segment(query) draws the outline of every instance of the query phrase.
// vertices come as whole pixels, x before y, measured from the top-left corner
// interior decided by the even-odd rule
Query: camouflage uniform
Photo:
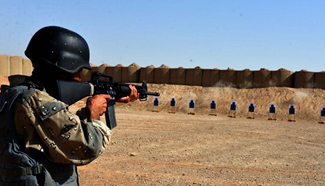
[[[73,166],[70,170],[75,169],[73,165],[81,165],[88,164],[100,155],[105,149],[109,143],[111,134],[110,129],[102,122],[98,120],[89,120],[89,110],[83,107],[75,114],[68,110],[68,105],[52,97],[44,91],[35,88],[31,88],[21,94],[14,103],[14,123],[17,137],[20,143],[20,147],[24,149],[26,153],[44,165],[51,175],[54,180],[59,179],[62,175],[56,177],[54,171],[59,173],[63,171],[51,170],[54,165],[65,165],[69,164]]]
[[[26,79],[9,77],[11,86],[1,86],[0,101],[0,185],[49,185],[53,186],[62,185],[70,186],[74,185],[78,185],[78,178],[76,166],[90,163],[102,153],[109,142],[110,136],[110,131],[106,125],[101,121],[89,119],[89,112],[87,108],[82,109],[75,114],[70,112],[67,105],[64,102],[71,104],[57,96],[59,91],[58,87],[57,80],[74,81],[80,81],[80,73],[82,69],[92,70],[89,61],[89,48],[87,43],[83,37],[72,31],[61,27],[53,26],[47,26],[37,31],[31,39],[25,51],[26,56],[31,59],[34,69],[31,76]]]
[[[15,105],[14,118],[15,126],[18,138],[24,145],[28,154],[29,149],[34,149],[43,153],[50,161],[58,163],[69,163],[71,162],[76,165],[88,164],[90,162],[103,152],[109,141],[110,131],[103,122],[96,120],[89,120],[88,122],[86,109],[82,109],[75,114],[69,111],[66,104],[55,99],[43,91],[35,90],[31,95],[27,95],[30,91],[25,92],[21,99],[16,101]]]

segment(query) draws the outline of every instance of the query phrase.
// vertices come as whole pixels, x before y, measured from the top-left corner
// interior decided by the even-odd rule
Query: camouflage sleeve
[[[90,123],[95,127],[100,130],[103,135],[103,147],[106,148],[108,146],[109,142],[111,139],[111,132],[109,128],[108,128],[106,124],[99,120],[88,120],[90,113],[85,107],[79,110],[78,110],[76,114],[79,116],[80,120],[81,120],[87,123]]]
[[[25,141],[26,151],[29,148],[33,148],[39,150],[45,154],[49,159],[51,161],[59,163],[71,163],[78,165],[87,164],[92,161],[100,155],[108,144],[110,137],[110,131],[104,123],[100,121],[94,120],[87,121],[87,118],[81,118],[76,114],[70,112],[65,104],[57,100],[50,96],[45,92],[41,91],[36,91],[28,99],[21,103],[17,103],[15,107],[15,125],[18,136],[23,137]]]

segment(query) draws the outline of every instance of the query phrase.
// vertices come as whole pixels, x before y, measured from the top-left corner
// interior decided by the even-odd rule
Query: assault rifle
[[[130,95],[131,91],[129,87],[130,84],[126,84],[114,82],[113,77],[97,72],[93,72],[91,76],[91,80],[87,83],[78,82],[72,81],[57,81],[58,87],[58,99],[64,102],[69,105],[70,105],[85,97],[100,94],[109,94],[111,97],[110,101],[107,104],[107,109],[105,113],[105,118],[107,126],[111,129],[117,126],[115,115],[115,99],[123,97]],[[156,92],[148,92],[147,83],[143,82],[141,86],[137,85],[133,85],[137,90],[139,94],[139,101],[146,101],[148,96],[159,96],[160,94]],[[102,80],[107,79],[109,80]],[[73,92],[73,94],[70,93]]]
[[[92,74],[90,83],[94,86],[94,94],[92,95],[103,94],[109,94],[111,97],[110,101],[107,104],[107,109],[105,113],[105,117],[107,126],[111,129],[112,129],[117,126],[116,122],[115,113],[115,100],[118,98],[124,97],[130,95],[131,91],[130,87],[129,89],[129,84],[125,84],[116,82],[114,82],[113,77],[97,72],[93,72]],[[143,82],[141,86],[137,85],[133,85],[137,90],[139,94],[139,100],[142,101],[146,101],[148,96],[159,96],[160,94],[156,92],[148,92],[147,86],[147,82]],[[108,81],[102,80],[104,78],[108,79]]]

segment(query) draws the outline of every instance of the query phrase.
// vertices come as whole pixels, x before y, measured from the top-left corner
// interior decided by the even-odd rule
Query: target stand
[[[209,115],[213,116],[217,116],[216,107],[216,101],[214,100],[213,99],[210,103],[210,108]]]
[[[276,115],[276,113],[269,113],[269,117],[268,120],[277,120]]]
[[[228,117],[235,118],[236,118],[237,103],[236,101],[231,101],[230,108],[229,112]]]
[[[170,107],[169,112],[169,113],[176,114],[176,107]]]
[[[289,105],[289,110],[288,121],[291,122],[296,122],[296,106],[294,105]]]
[[[255,119],[255,104],[254,103],[250,103],[248,107],[248,112],[247,119]]]
[[[319,124],[325,124],[325,108],[323,107],[321,108],[320,117]]]
[[[268,120],[277,120],[276,115],[276,104],[270,104],[269,111],[269,116]]]
[[[195,115],[195,100],[190,99],[189,101],[188,114],[189,115]]]
[[[288,117],[288,121],[291,122],[296,122],[296,120],[295,115],[289,115]]]
[[[159,113],[160,112],[159,107],[159,97],[155,97],[153,103],[153,105],[152,112],[156,112]]]
[[[169,112],[170,113],[176,114],[176,98],[171,98]]]

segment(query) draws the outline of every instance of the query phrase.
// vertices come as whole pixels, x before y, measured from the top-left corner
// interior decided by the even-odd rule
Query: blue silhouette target
[[[276,113],[276,104],[270,104],[269,111],[269,113],[274,114]]]
[[[159,98],[157,97],[154,98],[153,106],[158,107],[159,105]]]
[[[170,105],[172,107],[176,107],[176,98],[171,98]]]
[[[195,100],[189,100],[189,107],[190,109],[194,109],[195,107]]]
[[[231,101],[230,110],[232,111],[236,111],[237,107],[237,102],[235,101]]]
[[[295,115],[296,113],[296,106],[294,105],[289,105],[289,115]]]
[[[321,114],[320,112],[321,117],[325,117],[325,108],[323,107],[321,107]]]
[[[210,103],[210,109],[215,110],[216,108],[216,101],[214,100],[213,99]]]
[[[249,103],[248,110],[250,113],[254,113],[255,111],[255,103]]]

